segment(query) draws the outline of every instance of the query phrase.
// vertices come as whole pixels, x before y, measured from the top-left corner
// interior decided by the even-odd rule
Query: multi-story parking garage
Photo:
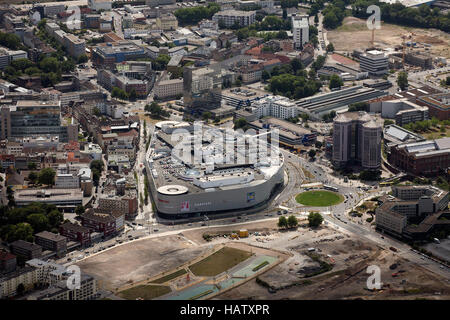
[[[231,130],[225,134],[225,130],[204,126],[199,132],[193,125],[186,123],[176,123],[172,121],[157,124],[149,149],[146,155],[146,167],[151,192],[158,214],[167,218],[184,218],[197,215],[220,213],[241,209],[257,208],[270,200],[277,187],[283,184],[284,174],[284,159],[278,148],[267,144],[261,137],[252,137],[237,133]],[[181,143],[172,142],[174,127],[185,131]],[[195,162],[195,156],[200,150],[202,154],[202,160]],[[191,148],[191,142],[201,141],[195,148]],[[215,137],[213,141],[208,141],[207,135]],[[183,154],[178,153],[182,148]],[[190,149],[184,149],[187,145]]]

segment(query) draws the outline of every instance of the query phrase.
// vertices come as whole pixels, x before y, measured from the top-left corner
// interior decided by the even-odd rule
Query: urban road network
[[[351,236],[361,237],[373,242],[386,249],[393,247],[397,249],[397,254],[427,269],[450,279],[450,270],[444,266],[411,250],[408,245],[375,231],[373,226],[368,223],[354,222],[348,214],[351,209],[360,204],[365,200],[381,195],[387,192],[390,188],[371,187],[372,191],[364,191],[361,187],[355,186],[356,182],[345,182],[341,179],[331,174],[331,168],[313,162],[285,150],[281,150],[285,158],[286,163],[285,170],[285,185],[266,208],[252,214],[236,213],[232,216],[222,217],[211,215],[191,222],[187,221],[179,222],[160,219],[152,210],[151,203],[144,205],[143,210],[139,210],[139,214],[135,223],[127,225],[127,231],[121,236],[104,243],[96,245],[105,250],[109,248],[118,241],[124,241],[123,245],[127,244],[129,238],[154,238],[182,232],[186,230],[198,230],[214,226],[242,225],[242,227],[252,222],[273,221],[278,219],[277,211],[280,205],[290,208],[294,212],[303,214],[313,210],[323,212],[325,223]],[[307,182],[303,169],[307,170],[311,175],[309,180],[329,185],[337,188],[339,193],[345,197],[345,201],[332,207],[322,208],[304,207],[295,202],[295,196],[305,190],[301,185]],[[139,150],[135,169],[139,178],[139,192],[143,192],[144,178],[145,145],[142,141]],[[155,127],[147,123],[147,138],[151,137]],[[95,247],[87,252],[91,255],[101,251]],[[143,122],[141,128],[141,139],[143,136]]]

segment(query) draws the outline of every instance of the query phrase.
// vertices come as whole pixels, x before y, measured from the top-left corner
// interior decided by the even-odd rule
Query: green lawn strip
[[[188,272],[184,269],[182,269],[175,272],[162,277],[151,281],[151,283],[154,283],[161,284],[176,278],[182,275],[187,273]]]
[[[171,288],[167,286],[147,285],[141,285],[119,292],[117,295],[127,300],[136,300],[136,298],[141,298],[145,300],[150,300],[163,295],[171,292]]]
[[[267,261],[265,261],[261,263],[257,266],[252,269],[253,272],[255,272],[261,269],[270,263]]]
[[[214,276],[219,274],[225,271],[246,260],[251,256],[250,252],[228,247],[224,247],[211,255],[200,261],[188,267],[194,275],[201,276]]]
[[[210,289],[211,290],[208,290],[199,294],[196,295],[188,299],[191,300],[195,300],[203,297],[207,295],[208,295],[214,291]]]
[[[344,200],[343,196],[337,193],[329,191],[324,191],[309,191],[303,192],[297,195],[295,199],[298,203],[309,206],[331,206],[340,203]]]

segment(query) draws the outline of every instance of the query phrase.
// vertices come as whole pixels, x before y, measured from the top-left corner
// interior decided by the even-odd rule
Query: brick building
[[[68,222],[60,226],[60,234],[64,236],[70,240],[73,241],[79,242],[83,246],[90,243],[91,239],[90,235],[91,231],[86,227],[78,225],[73,223]]]
[[[11,253],[15,254],[20,262],[21,263],[36,258],[41,258],[42,254],[42,247],[39,245],[29,242],[22,240],[17,240],[10,244]]]

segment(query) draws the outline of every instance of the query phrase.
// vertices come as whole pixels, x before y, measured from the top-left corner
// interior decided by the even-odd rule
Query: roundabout
[[[306,206],[319,207],[323,207],[332,206],[340,203],[344,201],[344,197],[337,193],[329,191],[321,190],[315,191],[306,191],[299,194],[295,197],[296,201],[301,204]]]

